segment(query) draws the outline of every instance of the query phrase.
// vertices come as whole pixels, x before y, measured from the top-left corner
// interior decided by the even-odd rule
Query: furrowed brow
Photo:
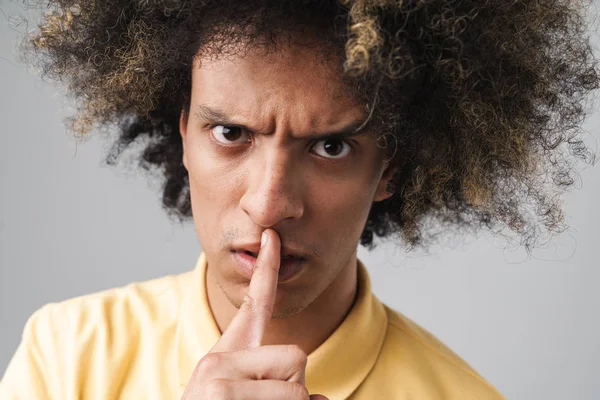
[[[196,108],[198,117],[211,123],[215,123],[231,125],[238,125],[225,113],[217,109],[214,109],[200,103]]]
[[[356,119],[340,129],[335,131],[321,134],[303,136],[296,139],[301,140],[311,140],[318,141],[330,139],[342,139],[364,134],[368,131],[369,123],[365,124],[365,119]],[[212,108],[203,104],[198,104],[196,109],[198,117],[212,124],[220,124],[240,127],[251,131],[253,130],[236,122],[224,112],[218,109]]]
[[[365,121],[362,119],[358,119],[351,122],[337,131],[330,132],[322,134],[312,135],[301,138],[306,139],[318,141],[330,139],[342,139],[360,135],[365,134],[368,130],[369,124],[365,124]]]

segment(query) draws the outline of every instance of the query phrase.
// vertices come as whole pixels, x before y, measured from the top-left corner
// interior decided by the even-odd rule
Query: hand
[[[267,235],[266,243],[261,245],[247,294],[237,313],[220,339],[206,356],[199,360],[183,395],[182,400],[224,399],[231,400],[245,399],[276,400],[328,400],[324,395],[309,395],[305,385],[305,371],[308,356],[296,345],[262,345],[263,335],[272,315],[277,290],[278,272],[280,265],[280,239],[274,230],[268,229],[263,232]]]

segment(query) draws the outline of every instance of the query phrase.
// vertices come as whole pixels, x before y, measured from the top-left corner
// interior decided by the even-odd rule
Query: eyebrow
[[[338,130],[322,134],[312,135],[300,138],[300,140],[316,140],[318,141],[328,139],[342,139],[363,134],[367,132],[365,121],[364,119],[357,119]],[[241,124],[237,123],[223,111],[201,104],[197,105],[197,116],[206,121],[214,125],[218,124],[236,127],[245,129],[251,132],[257,131]]]

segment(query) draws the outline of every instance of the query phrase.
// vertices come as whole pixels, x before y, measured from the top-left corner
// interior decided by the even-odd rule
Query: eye
[[[316,153],[321,156],[326,158],[333,159],[340,159],[346,157],[352,149],[350,145],[346,142],[340,139],[326,139],[318,142],[314,147]]]
[[[212,134],[215,139],[219,142],[226,145],[233,143],[240,143],[249,142],[249,135],[245,132],[243,128],[239,127],[231,126],[217,125],[212,128]],[[244,140],[239,140],[241,138]]]

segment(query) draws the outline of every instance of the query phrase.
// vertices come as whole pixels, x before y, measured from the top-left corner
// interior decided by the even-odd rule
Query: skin
[[[218,399],[237,400],[245,399],[328,400],[326,396],[315,394],[309,396],[305,384],[305,370],[307,363],[307,355],[297,345],[261,345],[271,317],[278,286],[278,278],[280,241],[279,237],[271,228],[263,232],[263,240],[248,290],[243,302],[227,329],[211,351],[199,361],[182,397],[183,400]]]
[[[180,129],[184,152],[183,163],[189,174],[192,213],[200,242],[207,259],[207,291],[211,309],[223,336],[229,338],[226,345],[216,347],[237,353],[252,347],[248,342],[265,349],[273,345],[293,346],[304,354],[312,352],[338,327],[352,306],[357,290],[357,246],[372,203],[392,196],[385,189],[393,171],[384,160],[384,150],[377,146],[376,132],[365,130],[358,135],[343,139],[314,139],[314,135],[331,134],[365,119],[364,107],[353,99],[339,77],[338,63],[319,57],[320,48],[286,45],[270,53],[255,47],[243,55],[221,59],[199,58],[192,71],[191,112],[181,114]],[[272,300],[265,292],[249,293],[258,269],[254,272],[252,283],[239,272],[231,250],[238,245],[259,242],[265,228],[273,234],[277,255],[270,260],[271,271],[279,269],[279,253],[291,248],[306,258],[302,272],[291,281],[273,285],[272,311],[254,338],[227,334],[237,315]],[[248,127],[223,134],[223,125],[233,124]],[[265,357],[273,362],[286,357],[275,350]],[[224,115],[210,115],[209,108]],[[249,325],[252,317],[243,317]]]

